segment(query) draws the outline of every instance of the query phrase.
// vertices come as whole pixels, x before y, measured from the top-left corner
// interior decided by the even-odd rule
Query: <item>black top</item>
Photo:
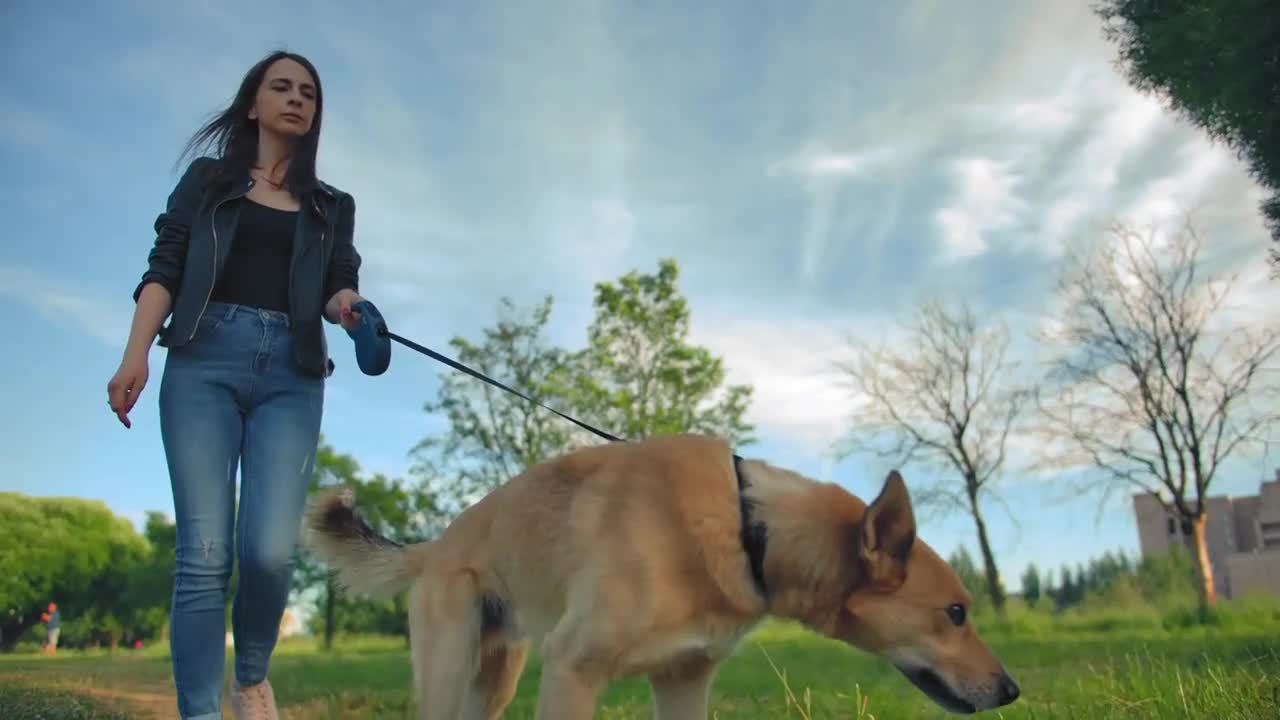
[[[285,312],[289,312],[289,275],[297,212],[273,208],[247,199],[240,212],[237,228],[223,269],[212,291],[211,300]]]

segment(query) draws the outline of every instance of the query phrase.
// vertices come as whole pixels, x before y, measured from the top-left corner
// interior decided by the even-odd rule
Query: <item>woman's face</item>
[[[283,58],[269,66],[258,90],[254,104],[250,111],[249,117],[258,121],[259,129],[292,140],[303,137],[311,128],[316,108],[316,89],[313,78],[304,66],[291,59]]]

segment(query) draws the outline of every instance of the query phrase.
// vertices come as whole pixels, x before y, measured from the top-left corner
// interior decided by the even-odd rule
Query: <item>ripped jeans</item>
[[[160,427],[173,491],[176,531],[176,551],[170,627],[170,647],[179,714],[185,719],[219,718],[225,667],[226,597],[234,556],[240,569],[232,611],[236,679],[244,686],[264,679],[289,595],[301,518],[316,455],[323,406],[324,380],[303,375],[292,365],[288,318],[285,314],[211,301],[191,342],[169,350],[159,391]],[[241,471],[239,507],[236,503],[237,464]]]

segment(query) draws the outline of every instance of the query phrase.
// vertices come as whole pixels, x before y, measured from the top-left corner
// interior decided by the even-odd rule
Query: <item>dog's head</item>
[[[954,713],[972,713],[1008,705],[1019,696],[1019,687],[975,629],[970,616],[971,599],[954,570],[928,545],[916,537],[916,526],[910,496],[900,474],[891,471],[879,495],[867,508],[854,539],[862,579],[845,600],[840,633],[847,642],[887,659],[921,690],[942,707]]]

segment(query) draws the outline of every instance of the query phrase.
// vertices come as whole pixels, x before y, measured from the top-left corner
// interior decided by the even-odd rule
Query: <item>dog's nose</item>
[[[1020,695],[1020,689],[1017,683],[1007,673],[1003,673],[999,681],[1000,706],[1009,704],[1015,701]]]

